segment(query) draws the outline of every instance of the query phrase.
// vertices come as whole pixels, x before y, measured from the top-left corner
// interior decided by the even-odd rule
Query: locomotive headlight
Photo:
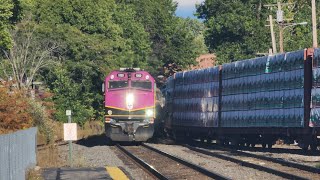
[[[108,110],[107,114],[108,112],[108,115],[112,115],[112,110]]]
[[[148,117],[152,117],[153,115],[153,110],[152,109],[148,109],[147,111],[146,109],[146,116]]]
[[[130,94],[127,94],[126,98],[126,102],[128,106],[132,106],[134,101],[134,97],[132,93],[128,93]]]

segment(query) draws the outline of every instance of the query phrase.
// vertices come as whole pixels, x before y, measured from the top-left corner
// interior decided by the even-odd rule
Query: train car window
[[[128,81],[109,81],[109,89],[124,88],[128,87]]]
[[[132,87],[135,88],[147,89],[151,90],[152,86],[152,83],[149,81],[132,81],[131,84]]]

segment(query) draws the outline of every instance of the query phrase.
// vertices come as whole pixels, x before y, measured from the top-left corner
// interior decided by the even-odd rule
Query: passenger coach
[[[153,136],[154,130],[155,108],[155,92],[156,86],[154,78],[149,73],[138,68],[122,68],[118,71],[113,71],[106,77],[104,86],[105,94],[105,126],[106,136],[113,141],[146,141]]]

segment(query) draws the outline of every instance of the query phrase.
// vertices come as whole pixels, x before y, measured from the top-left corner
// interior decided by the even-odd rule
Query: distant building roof
[[[215,66],[215,62],[216,58],[215,54],[202,54],[204,55],[200,55],[196,60],[198,63],[197,65],[189,67],[191,68],[189,69],[202,69]]]

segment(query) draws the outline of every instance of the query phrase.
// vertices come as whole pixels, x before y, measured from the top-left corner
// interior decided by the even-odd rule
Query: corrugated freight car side
[[[310,145],[312,149],[315,149],[318,143],[317,135],[320,135],[320,49],[305,49],[297,51],[290,52],[223,64],[222,66],[199,70],[176,73],[167,83],[167,94],[166,101],[169,105],[167,127],[174,134],[184,138],[189,137],[205,139],[209,140],[214,139],[225,144],[250,145],[260,144],[271,147],[274,142],[279,138],[285,139],[289,142],[298,141],[301,147],[305,149]]]
[[[174,78],[175,77],[171,76],[167,79],[165,89],[163,90],[163,94],[165,98],[165,104],[163,114],[164,112],[165,121],[164,123],[165,131],[171,131],[172,127],[172,123],[173,105],[173,101],[174,83]]]
[[[205,69],[182,72],[176,73],[173,80],[174,88],[173,87],[172,108],[172,117],[168,119],[172,122],[170,124],[175,127],[173,134],[177,135],[182,128],[183,134],[189,134],[198,135],[202,134],[207,135],[212,127],[218,127],[219,113],[219,67],[214,67]],[[184,128],[191,130],[186,132]]]
[[[265,147],[266,143],[270,148],[277,138],[284,138],[289,142],[296,140],[303,149],[307,149],[310,145],[312,149],[315,149],[318,143],[317,135],[320,133],[318,123],[318,106],[315,106],[310,109],[311,102],[317,95],[317,86],[315,85],[317,70],[315,65],[313,71],[311,66],[313,61],[316,62],[319,57],[319,49],[305,49],[302,50],[247,60],[222,65],[221,86],[221,113],[220,126],[215,131],[216,137],[224,143],[237,142],[234,144],[248,144],[253,146],[260,143]],[[311,99],[311,88],[313,93],[312,100]]]
[[[312,70],[312,80],[311,99],[311,106],[310,119],[309,126],[312,127],[320,127],[320,49],[316,48],[314,51]]]
[[[247,60],[222,65],[222,93],[221,100],[222,104],[221,115],[221,127],[303,127],[304,125],[304,51],[291,52],[284,54],[278,54],[274,56],[270,56]]]
[[[218,89],[219,91],[218,76],[217,78],[219,72],[218,68],[210,68],[208,69],[190,71],[182,73],[181,80],[177,78],[177,82],[175,87],[174,104],[175,109],[174,120],[175,125],[195,126],[202,127],[217,127],[218,123]]]

